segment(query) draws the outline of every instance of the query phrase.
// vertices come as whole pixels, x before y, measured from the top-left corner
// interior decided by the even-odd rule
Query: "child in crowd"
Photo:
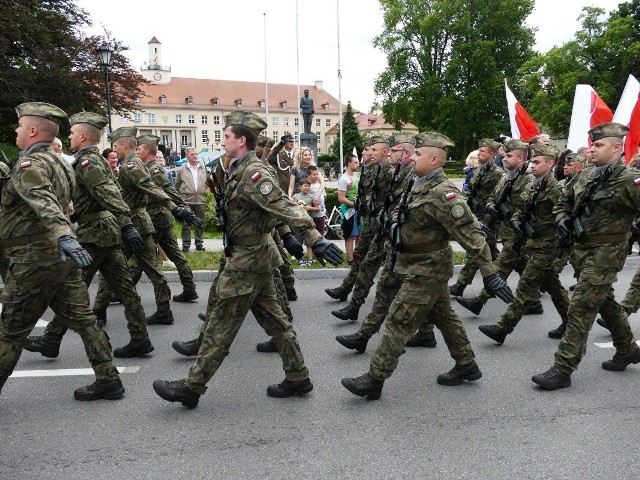
[[[320,212],[320,205],[313,205],[313,194],[311,194],[311,181],[306,177],[300,178],[299,184],[300,192],[293,195],[293,199],[307,211],[312,218],[314,213]],[[311,247],[307,245],[307,259],[305,260],[304,258],[299,260],[299,265],[304,267],[311,266],[313,261],[313,253]]]
[[[311,164],[308,168],[308,179],[311,183],[310,188],[310,193],[313,198],[312,205],[321,207],[319,211],[315,212],[311,215],[314,221],[316,228],[320,234],[324,236],[326,232],[326,214],[325,201],[324,186],[320,179],[320,174],[317,166]]]

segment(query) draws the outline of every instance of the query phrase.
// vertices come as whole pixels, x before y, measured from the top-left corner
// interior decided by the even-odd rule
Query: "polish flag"
[[[629,127],[630,131],[625,138],[625,143],[624,147],[625,155],[625,162],[628,164],[633,156],[636,155],[640,141],[640,83],[633,75],[629,75],[624,90],[613,118],[613,122],[620,123]]]
[[[532,138],[540,133],[537,127],[537,123],[533,121],[527,112],[517,100],[512,92],[509,88],[505,78],[505,87],[510,121],[511,129],[511,135],[513,139],[521,139],[528,142]]]
[[[592,128],[600,124],[612,121],[613,117],[613,113],[611,110],[590,85],[578,84],[575,91],[574,100],[567,144],[567,148],[575,152],[580,148],[584,147],[588,148],[590,144],[588,136],[588,131]]]

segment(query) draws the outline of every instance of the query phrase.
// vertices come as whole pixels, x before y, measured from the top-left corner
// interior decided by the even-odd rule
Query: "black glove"
[[[558,231],[559,234],[562,239],[568,240],[571,238],[571,234],[570,221],[567,217],[563,219],[559,220],[556,224]]]
[[[343,262],[343,251],[334,244],[323,237],[321,237],[313,244],[312,249],[313,253],[318,259],[321,264],[324,265],[324,260],[326,260],[333,265],[336,266]]]
[[[77,211],[74,211],[70,216],[70,222],[72,223],[76,223],[80,215],[79,214]]]
[[[181,207],[175,207],[171,212],[174,217],[181,222],[186,223],[193,225],[198,228],[201,228],[203,225],[203,221],[192,213],[191,211],[185,208]]]
[[[495,273],[483,277],[484,286],[487,291],[492,295],[496,296],[502,300],[506,303],[510,303],[514,300],[514,296],[510,288],[502,278]]]
[[[501,219],[500,218],[500,214],[495,204],[488,204],[485,209],[486,213],[487,213],[492,217],[497,220]]]
[[[67,235],[58,238],[58,251],[59,257],[62,262],[66,262],[70,258],[82,269],[91,265],[92,261],[91,257],[87,251],[78,243],[74,237]]]
[[[134,252],[140,252],[144,250],[144,243],[142,238],[132,223],[126,225],[121,228],[121,237],[124,244],[127,248]]]
[[[478,221],[479,226],[484,235],[488,237],[492,235],[492,231],[491,230],[487,225],[482,222]]]
[[[637,221],[632,224],[630,228],[630,232],[631,232],[633,236],[640,236],[640,221]]]
[[[299,260],[304,256],[304,250],[302,245],[295,237],[291,232],[287,232],[281,236],[282,241],[285,248],[289,253]]]
[[[520,222],[516,220],[511,220],[510,225],[512,229],[515,233],[519,240],[525,239],[525,235],[521,228],[521,222]]]

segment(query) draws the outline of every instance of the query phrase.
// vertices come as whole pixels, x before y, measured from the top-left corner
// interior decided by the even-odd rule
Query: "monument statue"
[[[314,105],[313,100],[309,96],[309,90],[305,88],[304,92],[304,96],[300,98],[300,107],[303,118],[304,126],[304,133],[311,133],[311,128],[312,120],[314,112]]]

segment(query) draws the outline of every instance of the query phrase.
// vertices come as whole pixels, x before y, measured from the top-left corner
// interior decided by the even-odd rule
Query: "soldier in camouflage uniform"
[[[0,244],[0,276],[4,282],[7,272],[9,264],[9,259],[5,251],[4,247]],[[4,185],[8,179],[10,175],[11,170],[9,165],[0,159],[0,185]],[[1,288],[0,291],[1,294]]]
[[[470,254],[472,259],[478,264],[488,290],[508,302],[514,299],[508,285],[492,271],[490,251],[477,221],[457,188],[446,176],[442,168],[447,158],[447,148],[454,145],[450,138],[435,132],[416,134],[414,159],[416,180],[409,184],[411,189],[401,202],[390,229],[392,238],[397,239],[394,246],[399,253],[394,271],[405,277],[385,320],[385,331],[371,360],[369,372],[359,377],[342,379],[343,386],[356,395],[376,399],[380,397],[384,381],[392,375],[405,348],[407,340],[425,318],[438,327],[456,364],[449,372],[438,376],[437,383],[451,386],[479,379],[482,375],[476,362],[464,326],[452,308],[446,281],[453,275],[452,250],[448,239],[455,238]]]
[[[197,358],[186,379],[175,381],[156,380],[152,386],[159,396],[168,401],[177,401],[190,408],[194,408],[207,388],[206,384],[219,368],[250,308],[255,305],[256,320],[274,340],[283,362],[285,381],[267,387],[267,394],[276,397],[286,397],[306,394],[313,389],[294,331],[279,306],[271,272],[283,262],[270,234],[278,220],[296,227],[307,245],[312,245],[314,255],[336,265],[342,261],[342,251],[318,233],[306,211],[288,200],[261,160],[257,158],[254,151],[259,133],[266,127],[266,123],[256,114],[239,111],[227,114],[223,145],[231,160],[224,184],[226,223],[226,232],[229,242],[227,262],[217,284],[217,302],[207,322],[205,333]]]
[[[508,334],[512,333],[524,314],[527,303],[536,300],[541,287],[550,294],[552,301],[562,320],[562,324],[566,325],[569,300],[567,293],[559,279],[559,272],[553,268],[556,257],[556,231],[553,209],[561,194],[562,188],[551,172],[557,155],[555,148],[544,144],[536,144],[532,149],[531,169],[534,179],[522,195],[524,199],[524,206],[513,214],[510,224],[517,237],[513,254],[525,257],[526,265],[518,283],[514,301],[509,306],[499,322],[493,325],[480,325],[480,331],[501,345]]]
[[[487,201],[502,177],[503,172],[493,161],[500,144],[490,139],[483,139],[479,141],[478,158],[480,165],[475,171],[469,183],[467,202],[473,214],[479,219],[483,218],[486,212]],[[449,287],[451,296],[462,296],[464,290],[473,280],[479,266],[468,260],[461,270],[455,284]],[[486,237],[490,249],[492,261],[496,259],[499,252],[497,248],[497,238],[493,234]]]
[[[568,388],[571,384],[571,375],[577,368],[586,351],[588,336],[597,312],[601,313],[610,329],[616,353],[612,359],[601,363],[604,369],[612,371],[623,371],[630,363],[640,363],[640,350],[631,331],[626,313],[615,299],[612,285],[617,279],[617,272],[623,268],[627,252],[627,233],[632,222],[640,209],[640,172],[627,168],[622,158],[624,147],[623,138],[630,129],[618,123],[604,123],[591,129],[588,134],[592,142],[589,152],[594,169],[580,174],[575,181],[567,185],[554,210],[559,234],[564,243],[572,237],[575,242],[573,247],[576,268],[579,272],[577,284],[569,305],[567,328],[556,353],[554,365],[544,373],[532,376],[532,381],[546,389]]]
[[[96,380],[93,384],[76,390],[74,395],[77,400],[115,399],[124,396],[124,388],[113,365],[108,337],[98,325],[89,305],[88,291],[80,269],[91,265],[91,257],[73,237],[66,212],[76,185],[72,168],[52,150],[51,144],[59,132],[59,123],[67,118],[65,112],[55,106],[40,102],[20,104],[16,109],[19,117],[16,144],[23,152],[2,189],[0,216],[0,238],[10,260],[5,287],[0,299],[3,307],[0,316],[0,391],[15,368],[28,335],[48,306],[71,328],[81,335],[87,356],[95,372]]]
[[[92,265],[84,271],[86,284],[90,284],[98,270],[123,302],[131,340],[128,345],[114,350],[114,357],[129,357],[145,355],[154,350],[149,339],[144,311],[135,287],[131,279],[121,245],[124,241],[127,248],[134,251],[142,249],[144,245],[129,217],[130,211],[117,188],[115,176],[97,148],[102,130],[107,125],[107,119],[100,115],[89,112],[81,112],[70,117],[71,131],[69,136],[71,149],[75,152],[75,161],[72,165],[75,172],[78,187],[74,197],[74,211],[72,218],[79,224],[76,233],[77,239],[93,258]],[[56,315],[46,328],[43,336],[29,337],[30,343],[25,346],[27,350],[41,353],[44,357],[54,358],[58,356],[60,344],[67,329],[59,315]],[[95,312],[98,319],[106,317],[106,311]]]
[[[365,162],[364,171],[360,177],[359,183],[362,194],[356,201],[358,214],[361,221],[361,232],[353,254],[353,259],[349,273],[340,286],[332,289],[325,289],[326,293],[332,298],[344,301],[352,290],[358,280],[360,270],[364,269],[356,301],[357,308],[351,307],[331,312],[339,318],[348,319],[357,319],[359,307],[364,301],[372,284],[373,278],[384,258],[384,252],[379,252],[373,242],[378,230],[376,219],[381,210],[392,174],[391,167],[387,159],[389,146],[387,138],[380,135],[376,135],[368,139],[363,158]]]
[[[180,302],[189,302],[198,299],[193,274],[178,244],[174,229],[175,220],[171,212],[166,206],[166,202],[158,202],[154,201],[147,204],[147,210],[152,220],[155,231],[154,240],[160,246],[167,256],[176,266],[183,289],[182,293],[173,296],[173,301]],[[178,207],[189,209],[189,207],[171,184],[163,169],[156,164],[155,154],[157,153],[157,147],[156,138],[159,143],[159,137],[152,136],[153,143],[138,147],[138,157],[143,161],[152,180]],[[143,271],[139,264],[134,264],[132,271],[132,276],[137,283]],[[197,225],[202,226],[202,221],[198,217]]]
[[[525,197],[521,196],[533,180],[532,175],[526,173],[528,144],[520,140],[509,140],[503,146],[505,154],[503,161],[506,174],[502,177],[487,202],[486,213],[481,218],[484,224],[494,230],[499,227],[499,235],[502,239],[503,248],[493,263],[494,268],[500,277],[506,280],[514,270],[518,273],[522,272],[526,263],[523,257],[514,252],[513,245],[516,239],[516,235],[510,225],[512,215],[518,210],[523,208]],[[478,316],[483,307],[491,297],[484,288],[478,296],[470,298],[455,298],[458,303]]]

